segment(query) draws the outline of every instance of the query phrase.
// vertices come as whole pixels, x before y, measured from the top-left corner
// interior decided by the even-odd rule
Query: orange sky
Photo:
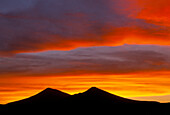
[[[15,6],[9,1],[0,6],[0,91],[0,103],[6,103],[33,95],[48,87],[55,88],[72,94],[87,90],[90,86],[95,86],[115,94],[125,97],[134,97],[134,99],[145,99],[150,100],[154,99],[163,102],[170,102],[170,63],[169,61],[170,57],[169,53],[170,43],[170,0],[164,0],[101,0],[97,2],[80,1],[73,4],[62,0],[60,7],[56,1],[49,0],[47,3],[42,0],[41,3],[31,3],[28,5],[27,1]],[[106,47],[112,47],[107,49]]]
[[[39,78],[40,77],[15,77],[9,78],[7,77],[1,78],[0,85],[1,89],[0,94],[1,99],[1,103],[5,103],[20,99],[22,99],[33,95],[48,87],[49,87],[61,90],[70,94],[74,94],[77,93],[82,92],[93,86],[95,86],[110,92],[114,94],[119,95],[125,97],[141,97],[154,96],[167,95],[170,93],[169,89],[170,85],[169,84],[170,80],[168,76],[170,75],[169,71],[164,73],[167,73],[162,75],[162,72],[159,73],[155,72],[156,73],[145,74],[141,73],[137,74],[121,75],[105,75],[99,76],[101,75],[94,76],[96,75],[90,76],[74,76],[60,77],[50,76],[52,77],[47,76]],[[165,102],[162,98],[158,99],[154,99],[158,101]],[[168,98],[168,100],[166,102],[170,100]]]

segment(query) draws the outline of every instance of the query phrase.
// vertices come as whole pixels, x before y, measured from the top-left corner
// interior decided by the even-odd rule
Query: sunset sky
[[[154,100],[162,102],[170,102],[170,7],[170,0],[0,0],[0,104],[4,104],[13,101],[19,100],[33,95],[48,87],[58,89],[71,94],[82,92],[93,86],[95,86],[117,95],[134,99],[147,100]]]

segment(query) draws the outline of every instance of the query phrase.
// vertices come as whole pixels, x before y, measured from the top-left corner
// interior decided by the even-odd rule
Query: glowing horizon
[[[74,76],[58,77],[54,76],[48,77],[41,77],[41,82],[39,78],[40,77],[19,77],[7,78],[1,79],[1,83],[5,83],[5,81],[7,86],[3,89],[2,87],[1,90],[0,96],[5,98],[0,98],[4,100],[0,104],[5,104],[14,101],[20,100],[26,98],[27,98],[36,94],[48,87],[60,90],[69,94],[74,94],[82,92],[93,86],[98,87],[113,94],[124,97],[139,100],[149,100],[148,98],[152,96],[152,100],[162,102],[169,102],[169,100],[165,101],[163,96],[165,95],[169,95],[168,84],[170,80],[170,79],[167,79],[167,75],[163,76],[158,75],[161,73],[153,73],[150,75],[140,74],[120,75],[116,75],[88,76],[81,76],[80,75],[78,80],[77,78],[78,76]],[[153,76],[153,75],[157,77],[154,77],[148,78],[148,76]],[[157,96],[161,96],[158,99]],[[168,99],[170,98],[165,97]],[[31,80],[34,79],[33,81]]]

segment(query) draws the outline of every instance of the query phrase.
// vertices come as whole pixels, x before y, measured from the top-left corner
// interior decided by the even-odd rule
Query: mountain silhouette
[[[58,111],[56,112],[68,113],[66,112],[73,113],[77,110],[85,112],[92,112],[99,113],[102,111],[118,112],[121,114],[120,115],[124,113],[129,114],[136,114],[135,111],[138,111],[138,115],[140,114],[143,115],[147,114],[148,112],[153,114],[153,115],[157,113],[169,112],[168,111],[170,104],[167,103],[163,105],[162,103],[150,101],[140,101],[124,98],[110,93],[96,87],[91,87],[91,88],[84,92],[72,95],[70,95],[61,91],[55,89],[49,88],[46,89],[35,95],[25,99],[9,103],[5,105],[3,105],[3,112],[7,112],[5,113],[11,112],[19,114],[19,112],[24,111],[31,112],[29,113],[36,112],[43,112],[41,111],[47,112],[51,112],[52,113]],[[118,111],[121,109],[123,111]]]
[[[158,104],[158,102],[144,101],[139,101],[128,99],[118,96],[115,95],[100,89],[96,87],[92,87],[86,91],[82,93],[76,94],[72,96],[71,96],[64,100],[65,101],[69,101],[66,103],[70,102],[68,103],[74,103],[81,104],[79,103],[91,104],[91,105],[95,104],[99,105],[103,104],[107,104],[111,105],[116,104]]]
[[[46,88],[46,89],[35,95],[25,99],[18,101],[7,104],[8,106],[11,105],[20,105],[25,104],[23,105],[31,104],[35,105],[39,104],[48,103],[53,103],[57,102],[62,99],[67,97],[70,96],[70,95],[61,91],[54,89],[50,88]]]

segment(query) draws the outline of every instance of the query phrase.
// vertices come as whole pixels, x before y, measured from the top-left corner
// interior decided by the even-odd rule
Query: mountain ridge
[[[21,100],[8,103],[5,105],[12,105],[27,104],[36,104],[45,103],[49,103],[59,101],[59,100],[64,98],[70,96],[70,94],[68,94],[59,90],[50,88],[47,88],[38,93],[34,95],[27,98]]]
[[[59,111],[68,110],[72,111],[76,109],[76,108],[83,111],[99,111],[110,108],[110,110],[114,109],[114,111],[116,111],[122,109],[126,110],[130,113],[132,113],[132,108],[133,108],[140,111],[147,112],[155,112],[155,109],[159,110],[160,108],[160,104],[159,102],[147,101],[141,101],[124,98],[110,93],[96,87],[92,87],[87,90],[81,93],[79,93],[72,95],[66,93],[56,89],[48,88],[45,89],[37,94],[25,99],[9,103],[3,106],[5,112],[12,111],[18,113],[20,110],[33,112],[34,111],[42,111],[40,110],[46,111],[55,112],[55,110]],[[165,106],[169,107],[170,103]],[[66,112],[68,111],[63,111]]]
[[[54,100],[57,101],[55,100],[59,101],[57,100],[62,99],[69,97],[76,97],[77,99],[77,96],[84,96],[82,97],[86,96],[85,97],[89,96],[94,97],[101,97],[102,99],[102,96],[109,96],[105,98],[112,97],[113,99],[113,97],[117,99],[120,99],[120,101],[126,101],[124,100],[139,102],[149,102],[160,103],[156,101],[141,101],[130,99],[125,98],[120,96],[115,95],[106,91],[96,87],[92,87],[83,92],[72,95],[69,94],[59,90],[51,88],[47,88],[36,94],[27,98],[21,100],[8,103],[6,105],[14,103],[19,103],[17,102],[24,101],[30,99],[31,99],[31,101],[37,100],[36,99],[41,101],[47,99],[54,101]]]
[[[68,100],[68,101],[72,103],[74,102],[74,104],[77,100],[78,104],[81,104],[78,102],[83,102],[87,104],[93,103],[97,104],[95,103],[99,103],[106,104],[106,103],[110,105],[115,104],[145,104],[143,103],[151,104],[155,104],[160,102],[152,101],[141,101],[129,99],[119,96],[115,95],[104,90],[100,89],[96,87],[92,87],[87,90],[81,93],[75,94],[71,97],[70,98],[72,99]]]

